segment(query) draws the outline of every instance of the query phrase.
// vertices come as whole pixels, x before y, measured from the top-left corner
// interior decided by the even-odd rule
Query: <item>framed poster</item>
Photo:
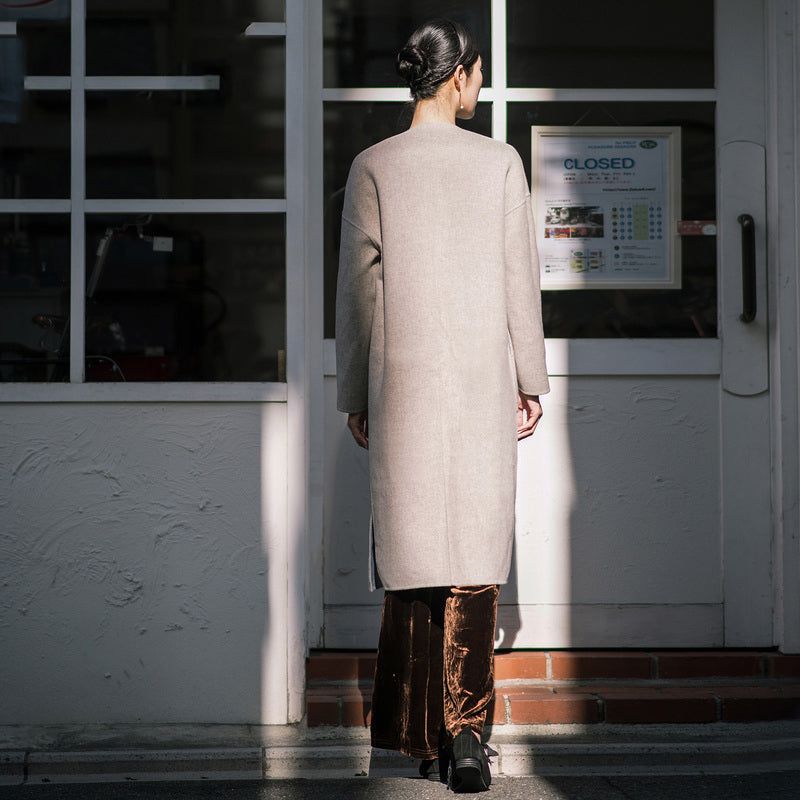
[[[681,287],[681,250],[677,222],[680,218],[680,126],[549,126],[531,126],[532,199],[541,274],[541,289],[641,288],[677,289]]]

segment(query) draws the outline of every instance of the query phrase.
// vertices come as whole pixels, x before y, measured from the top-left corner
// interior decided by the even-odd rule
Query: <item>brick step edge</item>
[[[722,650],[671,651],[651,650],[619,651],[542,651],[495,652],[495,679],[582,680],[629,679],[746,678],[800,678],[800,654],[786,654],[774,651]],[[307,658],[306,671],[308,682],[371,680],[374,674],[376,653],[372,651],[343,652],[331,651],[313,651]]]
[[[417,761],[394,751],[373,749],[367,744],[314,743],[301,746],[272,746],[261,748],[237,748],[56,752],[0,752],[0,785],[38,785],[58,783],[125,783],[166,781],[251,780],[291,779],[296,777],[365,779],[369,777],[416,776]],[[503,742],[493,746],[492,773],[497,776],[630,774],[655,775],[680,774],[738,774],[800,769],[800,735],[773,739],[744,738],[740,741],[698,741],[606,743],[602,741],[527,743]]]
[[[800,684],[762,686],[744,685],[645,687],[640,686],[546,687],[497,687],[489,707],[487,721],[494,725],[532,724],[673,723],[747,722],[777,720],[800,720]],[[369,727],[371,715],[371,688],[341,687],[334,691],[329,688],[309,688],[306,697],[307,723],[309,727],[326,726]]]

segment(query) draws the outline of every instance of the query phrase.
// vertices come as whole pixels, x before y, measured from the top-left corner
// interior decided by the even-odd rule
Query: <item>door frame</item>
[[[774,643],[773,620],[770,419],[768,364],[766,160],[766,0],[716,0],[715,5],[715,79],[717,98],[715,107],[717,227],[718,333],[720,340],[720,460],[723,647],[768,647]],[[751,323],[741,322],[742,298],[743,233],[738,218],[741,213],[750,213],[755,220],[757,315]]]
[[[764,85],[767,102],[767,219],[771,232],[767,241],[769,316],[769,378],[770,382],[773,555],[773,641],[783,653],[800,654],[800,413],[800,364],[797,344],[800,339],[800,285],[798,281],[800,258],[800,204],[798,200],[800,144],[797,133],[800,129],[797,66],[800,61],[800,8],[795,0],[766,0],[766,73]]]

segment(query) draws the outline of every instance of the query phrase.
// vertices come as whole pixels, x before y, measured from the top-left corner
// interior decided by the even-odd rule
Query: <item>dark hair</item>
[[[480,54],[475,41],[470,32],[459,23],[443,17],[435,17],[422,24],[414,31],[396,57],[396,68],[398,73],[408,84],[414,101],[435,95],[438,87],[452,75],[458,65],[462,64],[469,76],[475,62]]]

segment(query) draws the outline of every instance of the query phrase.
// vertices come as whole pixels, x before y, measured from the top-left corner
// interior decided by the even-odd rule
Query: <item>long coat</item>
[[[368,411],[368,449],[371,510],[369,529],[369,588],[391,590],[431,586],[502,584],[508,581],[515,529],[517,454],[517,390],[536,396],[549,391],[541,313],[539,266],[528,180],[521,158],[513,146],[442,121],[420,124],[362,150],[351,164],[344,195],[336,299],[337,410],[347,412]]]

